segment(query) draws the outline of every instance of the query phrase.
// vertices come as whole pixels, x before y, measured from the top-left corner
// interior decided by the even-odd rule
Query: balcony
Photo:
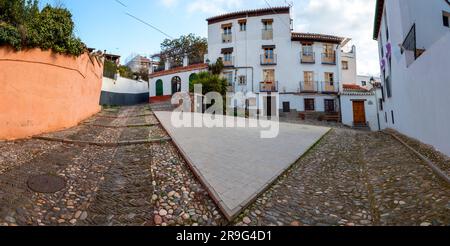
[[[273,29],[263,29],[262,32],[262,40],[273,40]]]
[[[301,52],[301,63],[304,64],[315,64],[315,53],[313,52],[307,53]]]
[[[278,92],[278,82],[261,82],[260,85],[260,92]]]
[[[322,64],[331,65],[336,65],[336,53],[332,52],[334,53],[322,53]]]
[[[318,91],[318,81],[301,81],[300,84],[300,92],[305,93],[317,93]]]
[[[235,63],[234,61],[235,59],[234,56],[230,57],[226,59],[224,58],[226,57],[222,58],[223,60],[224,67],[234,67]]]
[[[277,63],[277,56],[276,54],[270,55],[269,56],[265,54],[263,54],[263,56],[262,54],[260,58],[261,62],[261,65],[276,65]]]
[[[222,42],[225,43],[231,43],[232,41],[232,34],[222,34]]]
[[[339,92],[339,83],[337,82],[333,82],[323,81],[325,82],[321,82],[321,87],[320,89],[322,93],[329,94],[334,94]]]

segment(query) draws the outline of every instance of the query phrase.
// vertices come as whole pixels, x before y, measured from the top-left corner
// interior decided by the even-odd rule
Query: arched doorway
[[[175,76],[174,78],[173,76],[171,83],[172,81],[172,95],[178,92],[181,92],[181,78],[179,76]]]
[[[189,82],[191,83],[196,79],[198,78],[198,74],[194,73],[192,74],[191,74],[189,78]]]
[[[163,81],[160,79],[156,81],[156,96],[163,96],[164,92],[163,87]]]

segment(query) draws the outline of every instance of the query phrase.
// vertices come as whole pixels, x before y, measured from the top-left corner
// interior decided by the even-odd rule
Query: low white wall
[[[192,74],[201,72],[202,71],[206,71],[206,69],[199,69],[195,70],[187,71],[175,73],[152,78],[150,80],[149,93],[150,97],[155,97],[156,95],[156,83],[159,79],[163,81],[163,96],[168,96],[172,95],[172,79],[176,76],[180,77],[181,79],[181,92],[189,92],[189,78]]]
[[[102,90],[102,91],[107,92],[117,93],[124,94],[138,94],[147,93],[148,91],[148,83],[144,81],[140,81],[119,77],[115,80],[109,78],[103,77]]]
[[[376,95],[341,95],[341,101],[342,123],[348,126],[353,127],[353,100],[365,100],[365,109],[366,119],[369,124],[370,129],[373,131],[379,131],[377,112],[377,108]]]

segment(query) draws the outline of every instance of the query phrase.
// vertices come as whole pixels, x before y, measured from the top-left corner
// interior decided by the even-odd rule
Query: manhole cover
[[[53,175],[37,175],[39,176],[34,176],[29,178],[27,182],[28,187],[32,190],[39,193],[53,193],[57,192],[61,190],[65,187],[65,179],[61,177]]]

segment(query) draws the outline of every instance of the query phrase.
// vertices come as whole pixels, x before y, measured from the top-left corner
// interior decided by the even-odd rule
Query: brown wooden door
[[[365,106],[365,102],[363,101],[353,101],[353,110],[354,120],[354,124],[366,124]]]

